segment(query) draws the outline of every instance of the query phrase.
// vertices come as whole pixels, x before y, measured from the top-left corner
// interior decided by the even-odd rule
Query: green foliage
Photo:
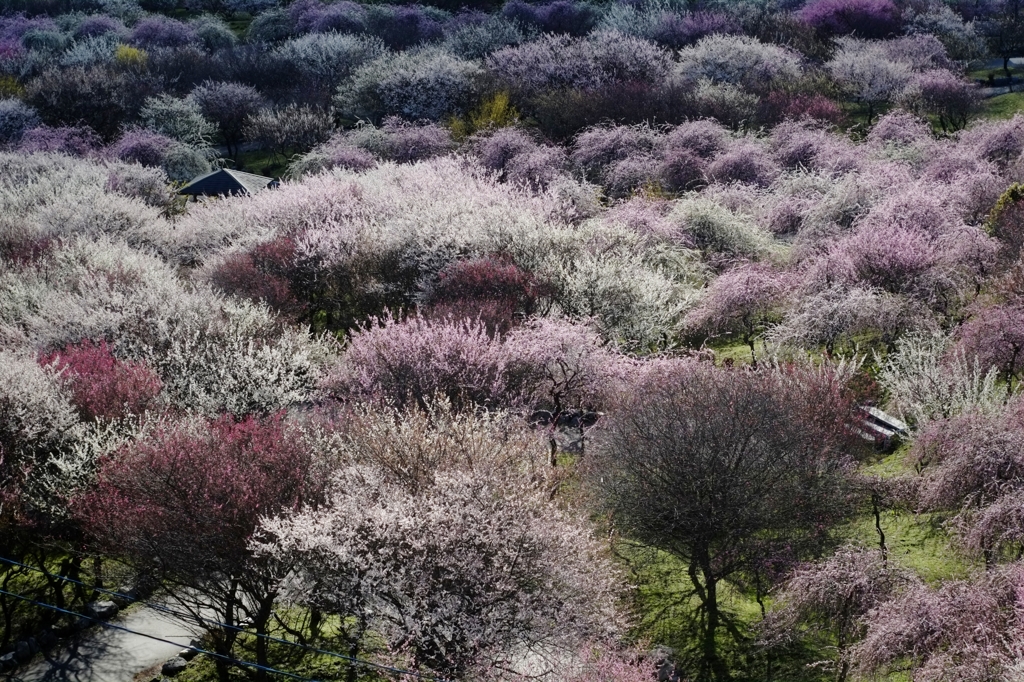
[[[463,118],[453,117],[450,122],[449,126],[455,139],[462,140],[477,132],[513,126],[520,122],[520,114],[513,104],[508,91],[500,91],[484,99],[480,105]]]
[[[987,220],[985,226],[990,235],[998,236],[998,228],[999,220],[1004,213],[1013,206],[1019,203],[1024,197],[1024,184],[1019,183],[1015,183],[1002,193]]]
[[[122,44],[118,46],[114,56],[115,62],[122,67],[140,69],[146,66],[148,59],[148,55],[145,50]]]

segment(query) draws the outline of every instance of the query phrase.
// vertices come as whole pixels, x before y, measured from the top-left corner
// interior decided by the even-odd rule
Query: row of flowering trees
[[[345,0],[337,3],[297,2],[286,7],[207,8],[232,17],[231,11],[257,11],[242,41],[221,17],[207,13],[184,22],[125,3],[102,11],[90,5],[58,16],[0,15],[0,145],[24,150],[99,155],[163,169],[175,181],[184,181],[210,168],[219,153],[238,161],[243,148],[259,147],[281,159],[308,151],[359,120],[381,126],[389,117],[446,124],[461,138],[462,133],[518,117],[531,120],[550,138],[563,141],[600,121],[676,123],[693,117],[713,118],[730,127],[753,129],[803,117],[834,123],[843,120],[842,102],[854,102],[869,125],[878,113],[895,104],[932,118],[944,132],[962,130],[980,109],[978,89],[963,78],[961,63],[985,54],[985,38],[1011,22],[1001,5],[955,11],[942,2],[897,4],[887,0],[817,0],[799,8],[758,9],[743,2],[679,12],[656,4],[596,6],[563,0],[536,6],[514,0],[494,13],[385,5],[367,7]],[[366,165],[367,155],[348,155],[346,165]]]

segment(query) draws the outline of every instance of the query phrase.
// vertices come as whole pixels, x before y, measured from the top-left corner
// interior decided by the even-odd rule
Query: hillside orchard
[[[1014,112],[1024,47],[1024,6],[1014,0],[467,1],[401,5],[293,0],[0,0],[0,656],[42,632],[70,633],[72,622],[23,598],[79,613],[111,589],[161,597],[201,630],[205,650],[182,675],[188,681],[275,680],[274,668],[309,680],[392,680],[374,664],[451,682],[798,681],[1006,682],[1024,676],[1024,119]],[[249,195],[183,199],[181,185],[218,167],[278,177],[280,185]],[[907,428],[887,443],[865,441],[866,407],[884,410]]]

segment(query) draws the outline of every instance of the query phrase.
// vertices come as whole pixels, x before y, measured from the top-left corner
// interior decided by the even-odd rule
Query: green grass
[[[268,647],[268,659],[270,666],[287,672],[324,682],[342,682],[348,679],[350,665],[346,660],[327,654],[304,652],[297,647],[271,642]],[[341,637],[344,620],[336,616],[325,616],[319,638],[308,645],[326,651],[344,654],[348,651]],[[200,656],[195,659],[186,670],[175,678],[179,682],[217,682],[216,666],[211,658]],[[256,661],[255,647],[256,637],[251,633],[242,633],[237,641],[235,655],[241,660],[252,662]],[[362,650],[356,657],[366,661],[374,661],[377,653],[384,650],[384,640],[370,632],[363,639]],[[297,607],[289,609],[278,610],[278,614],[291,628],[305,630],[304,624],[309,613],[303,609]],[[371,668],[359,668],[358,677],[359,682],[382,682],[392,679],[380,675]],[[296,639],[294,635],[279,628],[270,632],[272,636],[292,641]],[[231,679],[241,681],[250,679],[243,669],[231,670]]]
[[[270,177],[282,177],[287,173],[288,160],[278,154],[264,150],[256,150],[247,152],[241,152],[236,160],[235,169],[247,172]]]
[[[986,99],[984,102],[984,110],[983,114],[986,118],[995,119],[1007,119],[1019,112],[1024,111],[1024,92],[1014,92]]]

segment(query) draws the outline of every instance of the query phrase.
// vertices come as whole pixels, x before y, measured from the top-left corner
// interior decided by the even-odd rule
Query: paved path
[[[125,615],[117,617],[110,622],[139,632],[170,640],[177,644],[168,644],[100,625],[90,628],[45,654],[40,654],[28,664],[0,678],[10,682],[132,682],[135,675],[161,663],[172,657],[196,635],[194,631],[181,622],[150,607],[138,604]]]

